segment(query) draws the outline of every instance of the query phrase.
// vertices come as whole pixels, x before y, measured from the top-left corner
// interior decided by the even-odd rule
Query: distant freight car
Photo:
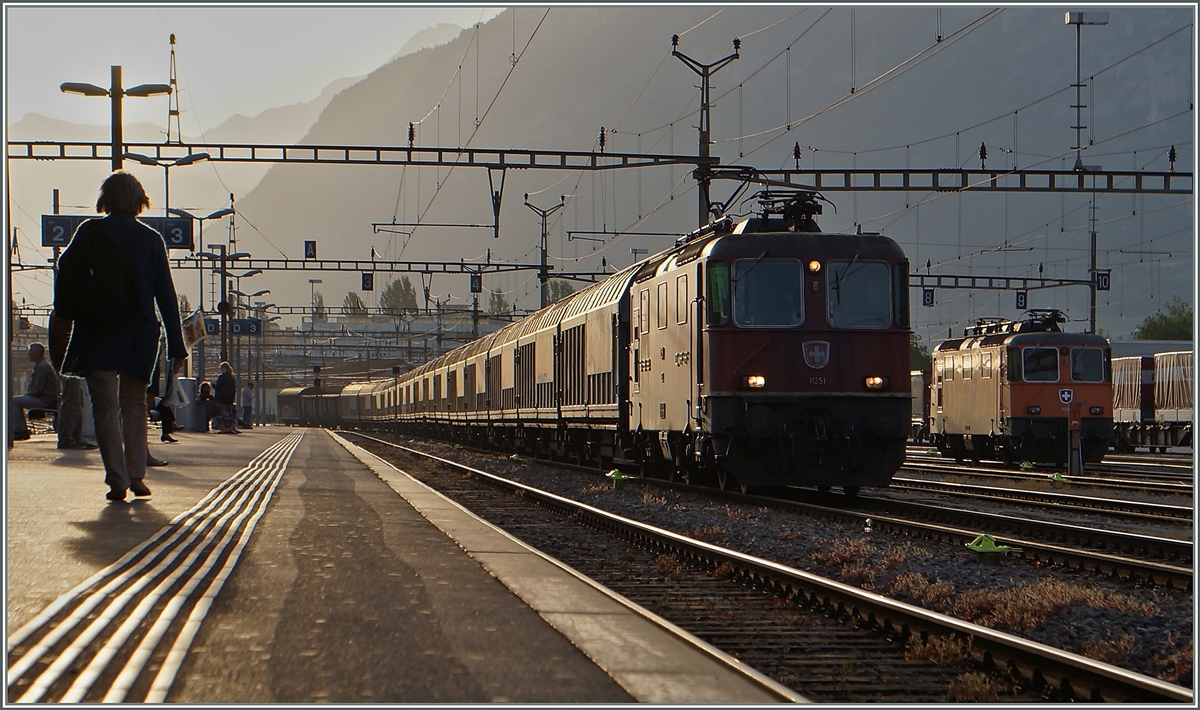
[[[1084,461],[1099,462],[1107,451],[1112,431],[1112,384],[1109,342],[1100,335],[1063,333],[1059,325],[1067,320],[1058,310],[1030,310],[1021,322],[983,318],[961,338],[943,342],[933,351],[934,379],[931,397],[931,439],[943,455],[957,460],[989,458],[1010,463],[1025,461],[1064,464],[1068,459],[1071,430],[1079,430]]]
[[[1113,359],[1114,397],[1114,446],[1118,452],[1130,452],[1142,446],[1163,452],[1172,447],[1191,447],[1193,443],[1193,351],[1175,351],[1146,356]]]
[[[881,234],[821,234],[813,216],[821,211],[812,192],[760,193],[761,213],[736,224],[727,218],[683,237],[671,247],[502,329],[426,363],[382,385],[348,385],[334,425],[386,428],[606,467],[616,464],[641,467],[646,473],[727,487],[807,485],[856,492],[862,486],[886,486],[902,463],[910,416],[908,262],[898,244]]]

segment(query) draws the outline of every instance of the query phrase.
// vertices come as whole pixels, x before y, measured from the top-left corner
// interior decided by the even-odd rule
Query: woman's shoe
[[[179,441],[168,434],[163,434],[160,440],[165,443],[176,443]]]
[[[145,466],[152,467],[159,467],[168,465],[169,462],[163,460],[153,459],[148,459]]]

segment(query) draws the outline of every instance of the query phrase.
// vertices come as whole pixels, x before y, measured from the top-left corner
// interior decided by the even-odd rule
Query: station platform
[[[234,435],[180,432],[176,444],[151,443],[152,453],[170,465],[148,469],[146,481],[154,496],[121,504],[107,502],[99,451],[56,450],[53,435],[38,435],[8,450],[6,477],[6,636],[9,646],[8,703],[35,700],[212,703],[490,703],[760,703],[803,700],[721,653],[544,556],[334,433],[313,429],[265,426]],[[181,571],[151,581],[150,563],[129,567],[147,543],[191,530],[218,529],[213,503],[248,486],[253,476],[257,508],[226,516],[246,530],[242,539],[227,543],[193,582]],[[85,626],[99,652],[55,648],[48,639],[74,623]],[[147,600],[102,585],[120,583],[138,588],[137,574],[148,577],[142,587],[167,590]],[[126,595],[132,601],[112,611]]]

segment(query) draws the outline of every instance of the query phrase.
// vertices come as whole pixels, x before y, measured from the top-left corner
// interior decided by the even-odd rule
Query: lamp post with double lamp
[[[227,279],[232,279],[232,285],[227,280],[226,285],[229,286],[229,292],[236,297],[233,303],[228,308],[229,314],[236,318],[241,317],[242,306],[240,297],[245,295],[240,291],[240,283],[241,279],[251,277],[263,273],[262,269],[251,269],[240,274],[236,274],[223,270],[222,275]],[[233,363],[235,376],[240,376],[240,354],[235,350]],[[249,253],[238,253],[248,257]],[[233,258],[232,254],[229,258]]]
[[[111,150],[112,170],[117,171],[122,168],[124,151],[123,149],[122,100],[124,96],[143,97],[158,95],[169,95],[173,89],[167,84],[143,84],[127,89],[122,88],[122,67],[118,65],[111,65],[111,85],[108,90],[88,83],[72,82],[65,82],[60,85],[60,90],[64,93],[78,94],[86,96],[108,96],[111,100]]]
[[[254,312],[256,316],[259,309],[260,311],[260,306],[251,309],[250,304],[250,299],[265,295],[272,292],[268,289],[263,289],[251,294],[245,293],[236,288],[231,292],[241,299],[245,299],[246,305],[245,307],[248,313]],[[252,364],[248,355],[247,362],[247,368],[250,373],[254,373],[257,368],[253,362]],[[242,308],[240,299],[239,304],[237,310]],[[256,275],[252,272],[246,272],[250,275]],[[253,270],[256,272],[261,273],[261,270]],[[238,284],[240,287],[240,279]]]
[[[226,266],[229,261],[250,257],[249,253],[245,252],[227,253],[226,244],[210,244],[209,249],[220,253],[214,255],[221,263],[221,267],[217,272],[221,277],[221,294],[217,309],[221,316],[221,361],[227,360],[228,354],[228,317],[231,310],[227,300],[228,283],[227,279],[229,275]]]
[[[165,186],[164,203],[165,214],[170,214],[169,193],[169,170],[173,167],[184,166],[207,160],[211,157],[205,152],[200,153],[192,153],[170,162],[164,162],[152,157],[134,153],[125,153],[123,157],[145,165],[162,167],[164,171]]]
[[[198,217],[184,210],[175,208],[167,208],[168,214],[200,221],[198,244],[203,244],[203,234],[204,222],[233,214],[234,210],[230,208],[219,209],[203,217]],[[203,339],[199,345],[199,355],[197,361],[197,381],[203,381],[205,369],[205,348]],[[203,316],[204,308],[203,293],[204,271],[203,266],[199,264],[199,295],[198,306]],[[219,255],[208,252],[195,252],[194,257],[198,259],[209,259],[213,260],[220,259]]]

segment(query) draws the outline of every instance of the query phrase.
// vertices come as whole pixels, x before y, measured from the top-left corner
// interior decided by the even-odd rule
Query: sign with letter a
[[[316,259],[317,255],[316,246],[317,244],[315,240],[306,240],[304,243],[304,259]]]

